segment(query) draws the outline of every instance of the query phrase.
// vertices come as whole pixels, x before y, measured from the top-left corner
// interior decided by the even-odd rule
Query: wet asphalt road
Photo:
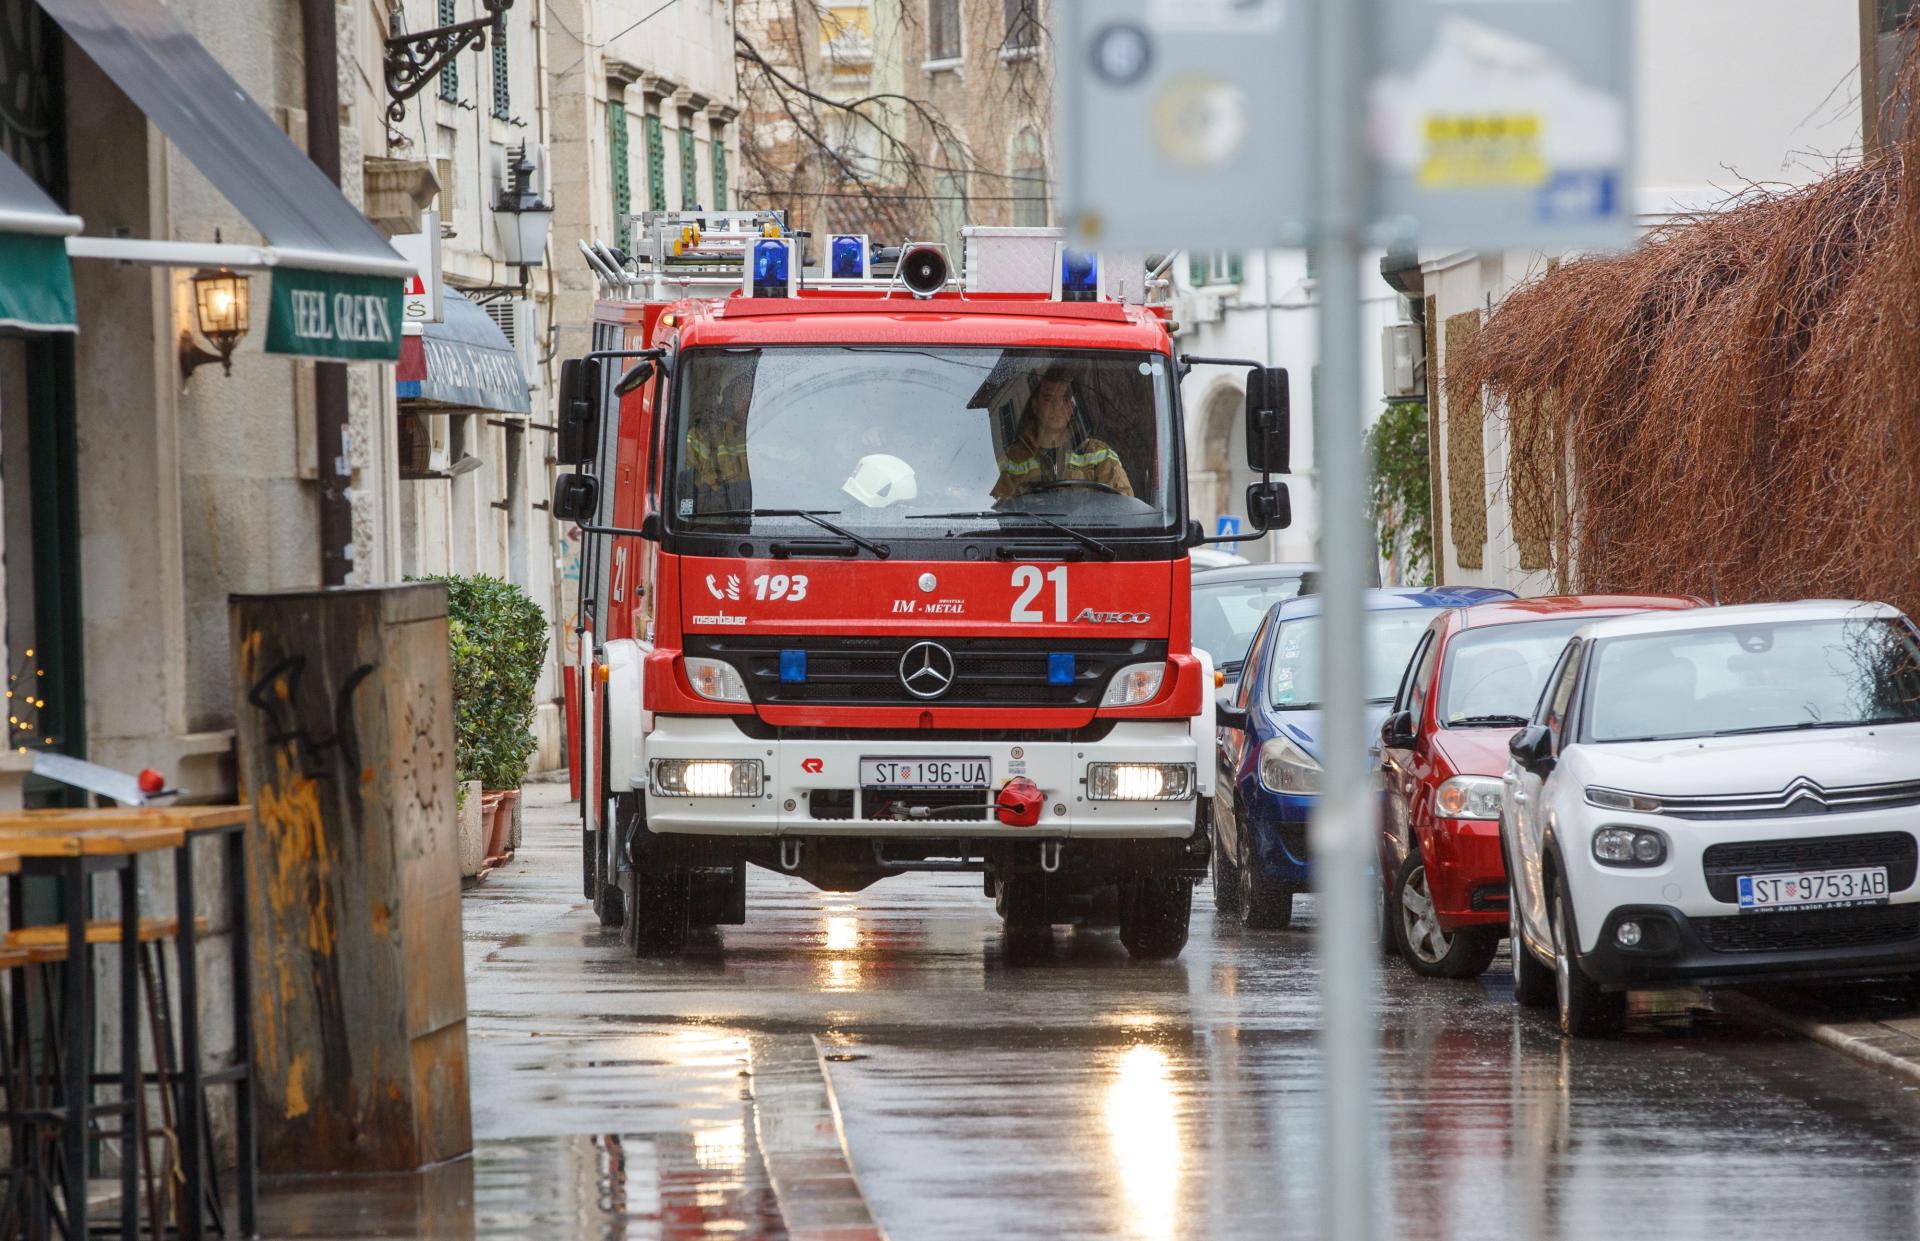
[[[1319,1107],[1309,901],[1294,931],[1247,933],[1216,924],[1203,886],[1187,951],[1177,963],[1133,965],[1112,933],[1059,933],[1042,959],[1009,962],[978,880],[957,876],[897,878],[857,894],[831,895],[765,872],[751,872],[747,926],[723,929],[678,961],[634,961],[584,908],[562,786],[534,786],[521,856],[468,896],[465,913],[476,1156],[424,1177],[374,1183],[278,1182],[267,1208],[271,1236],[781,1237],[785,1233],[756,1148],[750,1070],[753,1040],[822,1038],[853,1161],[876,1219],[893,1238],[1314,1237]],[[1814,1045],[1713,1012],[1700,993],[1637,998],[1629,1035],[1616,1043],[1563,1044],[1545,1014],[1515,1010],[1505,956],[1478,983],[1424,983],[1394,964],[1381,971],[1378,1195],[1384,1235],[1400,1238],[1905,1238],[1920,1232],[1920,1089]]]

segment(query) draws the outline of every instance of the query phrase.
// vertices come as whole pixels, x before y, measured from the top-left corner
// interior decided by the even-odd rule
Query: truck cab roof
[[[1163,319],[1149,308],[1109,301],[1066,302],[1021,295],[966,296],[946,292],[924,300],[900,289],[888,296],[874,291],[807,290],[792,298],[741,297],[692,299],[673,306],[681,347],[809,345],[883,345],[1090,348],[1167,352],[1170,342]]]

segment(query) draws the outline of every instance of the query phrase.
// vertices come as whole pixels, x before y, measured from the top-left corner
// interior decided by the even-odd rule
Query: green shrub
[[[532,730],[536,686],[548,647],[548,626],[541,608],[520,588],[497,578],[476,576],[417,579],[443,582],[448,588],[450,649],[455,720],[456,779],[481,781],[483,789],[517,789],[524,779],[536,743]]]

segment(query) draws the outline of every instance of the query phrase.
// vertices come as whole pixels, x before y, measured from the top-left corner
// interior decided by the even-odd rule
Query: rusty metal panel
[[[406,1170],[469,1150],[463,970],[453,809],[453,748],[444,587],[421,585],[235,596],[231,600],[240,776],[259,818],[248,847],[262,1169],[269,1172]]]

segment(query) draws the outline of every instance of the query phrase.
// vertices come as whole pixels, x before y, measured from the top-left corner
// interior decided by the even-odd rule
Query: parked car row
[[[1842,601],[1716,607],[1691,596],[1609,596],[1519,599],[1504,591],[1458,589],[1374,591],[1367,599],[1368,697],[1378,736],[1380,923],[1382,948],[1428,978],[1469,978],[1487,969],[1503,937],[1511,940],[1517,1003],[1554,1006],[1568,1035],[1610,1034],[1621,1026],[1629,989],[1920,972],[1920,628],[1888,605]],[[1266,607],[1241,650],[1215,654],[1229,674],[1221,698],[1213,878],[1219,912],[1249,927],[1283,927],[1311,877],[1306,825],[1319,789],[1319,607],[1315,597],[1296,593]],[[1198,595],[1207,590],[1227,617],[1248,605],[1218,598],[1231,571],[1248,594],[1263,587],[1248,567],[1195,574],[1197,644],[1206,645]]]

